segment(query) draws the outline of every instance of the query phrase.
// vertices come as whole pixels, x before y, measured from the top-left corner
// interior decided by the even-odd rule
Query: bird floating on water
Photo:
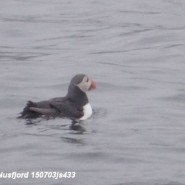
[[[38,102],[28,101],[27,104],[23,110],[20,114],[19,118],[30,119],[41,117],[52,118],[58,117],[69,118],[75,121],[85,120],[91,117],[93,111],[88,99],[87,94],[87,92],[93,89],[96,89],[96,83],[86,75],[84,74],[77,74],[72,78],[70,83],[68,89],[67,95],[63,97],[58,97],[43,101]]]

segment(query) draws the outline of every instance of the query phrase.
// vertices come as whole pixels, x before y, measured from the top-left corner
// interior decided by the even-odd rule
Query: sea
[[[185,180],[185,0],[70,0],[0,0],[0,7],[0,185],[89,185],[185,185]],[[96,90],[90,91],[88,95],[93,111],[92,117],[74,126],[69,119],[60,118],[48,119],[40,118],[28,123],[26,120],[17,118],[29,99],[36,102],[66,95],[71,78],[78,73],[86,74],[95,81],[97,86]]]

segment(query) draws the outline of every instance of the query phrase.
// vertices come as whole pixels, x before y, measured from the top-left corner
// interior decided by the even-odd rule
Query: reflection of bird
[[[77,74],[77,75],[73,77],[68,88],[68,92],[66,96],[64,97],[59,97],[44,101],[36,102],[29,101],[23,110],[20,114],[19,118],[23,118],[28,119],[42,117],[50,118],[57,117],[65,117],[69,118],[73,120],[84,120],[88,118],[92,115],[92,109],[87,96],[86,92],[97,87],[94,81],[92,80],[87,76],[83,74]]]

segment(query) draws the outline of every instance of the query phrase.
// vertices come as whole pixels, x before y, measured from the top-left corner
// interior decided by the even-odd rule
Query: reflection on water
[[[70,127],[71,130],[78,131],[78,133],[82,134],[86,131],[84,127],[82,125],[78,124],[74,124],[72,123]]]
[[[184,125],[185,116],[184,109],[185,90],[184,86],[185,76],[184,70],[185,66],[184,60],[185,56],[185,33],[184,10],[185,2],[181,0],[154,1],[144,0],[119,0],[115,1],[107,0],[89,0],[85,1],[53,0],[38,1],[10,0],[8,1],[0,1],[0,88],[0,116],[1,120],[0,129],[0,161],[1,171],[76,171],[78,176],[74,179],[62,179],[64,184],[94,184],[103,185],[107,184],[116,185],[180,185],[185,183],[185,167],[184,150],[185,146]],[[37,101],[66,95],[69,81],[76,73],[85,73],[92,77],[97,83],[97,90],[89,94],[89,98],[95,113],[90,119],[75,125],[68,119],[40,119],[27,121],[16,119],[17,114],[21,111],[27,100],[32,99]],[[34,181],[30,178],[24,181],[19,179],[13,184],[61,184],[61,182],[44,179]],[[11,180],[5,180],[4,184],[12,184]]]
[[[61,137],[62,141],[72,144],[77,144],[84,145],[85,144],[83,140],[81,139],[72,138],[66,137]]]

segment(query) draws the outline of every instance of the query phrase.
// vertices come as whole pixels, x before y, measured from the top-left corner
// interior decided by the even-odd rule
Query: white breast
[[[83,105],[83,113],[84,113],[83,117],[82,117],[78,120],[85,120],[91,116],[93,111],[92,112],[92,108],[90,104],[91,103],[87,103],[84,107]]]

